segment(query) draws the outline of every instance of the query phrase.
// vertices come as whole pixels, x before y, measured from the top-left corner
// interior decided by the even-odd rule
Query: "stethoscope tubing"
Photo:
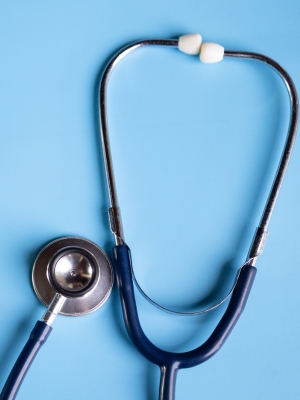
[[[213,332],[204,344],[191,351],[180,353],[167,352],[158,348],[147,338],[142,329],[140,324],[136,306],[131,268],[131,260],[129,248],[126,245],[114,246],[115,270],[126,329],[133,343],[143,356],[153,363],[159,366],[161,371],[160,389],[159,400],[175,400],[175,386],[177,373],[179,369],[190,368],[205,362],[210,358],[222,347],[242,313],[245,307],[256,273],[256,268],[248,264],[243,266],[238,278],[229,303],[223,316]]]
[[[14,400],[27,373],[37,354],[41,348],[48,338],[53,328],[42,321],[37,321],[32,331],[28,340],[13,367],[0,395],[0,400]]]

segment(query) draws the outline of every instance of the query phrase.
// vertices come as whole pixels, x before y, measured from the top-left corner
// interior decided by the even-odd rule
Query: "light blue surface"
[[[95,241],[109,253],[113,244],[106,215],[108,205],[103,165],[99,158],[97,91],[100,76],[110,56],[128,42],[143,38],[173,38],[185,33],[200,32],[205,41],[216,41],[228,49],[261,52],[282,63],[300,89],[299,6],[297,1],[169,1],[78,1],[0,1],[0,134],[1,148],[0,187],[1,291],[0,314],[0,384],[1,388],[33,325],[45,310],[36,298],[30,283],[31,266],[38,252],[50,240],[67,235],[78,235]],[[277,165],[286,134],[289,111],[286,91],[276,73],[257,63],[230,59],[212,66],[202,65],[197,60],[172,49],[140,49],[124,60],[114,73],[109,85],[108,114],[117,183],[126,239],[132,250],[136,274],[143,288],[158,301],[169,307],[210,306],[228,291],[238,268],[245,258]],[[223,349],[205,365],[179,372],[176,400],[197,399],[255,399],[290,400],[300,398],[299,359],[300,344],[299,289],[300,227],[299,142],[296,143],[292,159],[271,223],[267,246],[257,265],[258,274],[245,312]],[[51,337],[36,359],[21,388],[18,399],[108,399],[157,400],[159,371],[139,354],[127,338],[116,289],[102,310],[82,318],[57,317]],[[224,307],[208,315],[194,318],[175,317],[161,312],[147,303],[137,294],[141,322],[149,338],[164,349],[181,351],[195,347],[206,339],[224,311]]]

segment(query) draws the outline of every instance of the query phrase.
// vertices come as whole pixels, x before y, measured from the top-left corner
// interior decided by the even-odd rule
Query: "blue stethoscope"
[[[214,355],[223,345],[244,309],[256,274],[255,262],[262,253],[268,234],[268,226],[290,157],[296,134],[298,121],[298,99],[294,84],[288,73],[275,61],[261,54],[247,52],[226,50],[218,44],[209,42],[203,43],[200,34],[183,35],[177,40],[145,40],[129,44],[114,55],[104,71],[100,84],[99,100],[102,146],[104,158],[110,203],[109,214],[110,227],[115,239],[115,245],[113,252],[115,271],[126,328],[132,342],[144,357],[161,369],[159,400],[175,400],[175,393],[176,376],[179,369],[193,367],[204,362]],[[156,303],[146,295],[136,281],[133,271],[129,247],[125,241],[117,197],[109,140],[106,111],[106,96],[108,80],[113,70],[123,57],[143,46],[157,46],[174,47],[188,54],[200,54],[200,60],[205,63],[219,62],[225,57],[256,60],[265,63],[274,69],[282,79],[288,91],[291,111],[288,134],[276,175],[259,224],[254,236],[246,261],[239,270],[233,286],[228,296],[216,305],[204,310],[184,313],[164,308]],[[103,305],[111,293],[113,282],[113,274],[110,262],[104,251],[93,242],[77,237],[64,237],[49,243],[38,255],[33,266],[32,279],[34,289],[38,297],[48,308],[41,320],[37,322],[11,372],[0,395],[0,400],[14,400],[32,362],[52,330],[52,325],[57,314],[76,316],[91,313]],[[231,295],[230,301],[222,318],[209,338],[199,347],[191,351],[180,353],[167,352],[155,346],[144,334],[139,321],[134,294],[133,281],[145,297],[155,305],[171,313],[189,315],[201,314],[212,310],[222,303]]]

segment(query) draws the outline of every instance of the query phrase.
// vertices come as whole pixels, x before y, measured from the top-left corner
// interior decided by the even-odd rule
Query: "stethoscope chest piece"
[[[65,237],[54,241],[45,246],[37,257],[33,266],[32,279],[34,289],[40,301],[48,307],[53,299],[56,293],[58,293],[67,298],[60,311],[61,314],[72,316],[78,316],[87,314],[93,312],[103,305],[108,298],[111,292],[113,284],[113,277],[112,268],[108,259],[104,251],[94,243],[85,239],[74,237]]]

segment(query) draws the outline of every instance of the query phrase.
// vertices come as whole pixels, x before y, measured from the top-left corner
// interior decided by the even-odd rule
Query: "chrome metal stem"
[[[178,45],[178,40],[143,40],[128,45],[115,54],[108,64],[103,74],[100,85],[99,100],[100,125],[102,142],[102,146],[104,157],[110,204],[109,217],[110,219],[111,229],[115,237],[116,245],[122,245],[124,242],[124,236],[119,205],[118,207],[117,193],[113,168],[113,165],[110,148],[107,118],[106,103],[107,89],[107,85],[111,72],[115,67],[123,58],[134,50],[141,47],[149,45],[153,45],[177,47]]]
[[[288,133],[287,137],[280,161],[264,210],[258,227],[254,236],[253,241],[248,254],[248,259],[254,258],[250,265],[254,265],[257,258],[262,252],[265,244],[268,232],[268,227],[282,183],[289,162],[297,131],[298,123],[298,95],[294,84],[290,76],[277,62],[266,56],[257,53],[225,50],[224,57],[231,57],[257,60],[266,64],[273,68],[279,75],[283,81],[288,91],[290,102],[290,119]]]
[[[56,293],[48,308],[41,319],[41,321],[46,323],[47,325],[51,326],[53,323],[58,313],[59,313],[63,306],[67,298],[58,293]]]

